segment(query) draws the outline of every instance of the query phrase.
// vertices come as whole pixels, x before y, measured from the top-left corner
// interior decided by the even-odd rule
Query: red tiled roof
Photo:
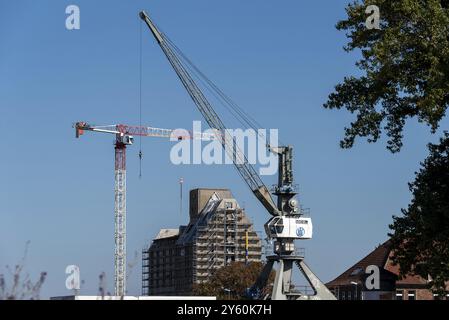
[[[325,285],[329,287],[350,285],[352,281],[360,283],[368,265],[377,265],[381,270],[385,270],[389,274],[393,276],[397,276],[396,285],[427,285],[428,281],[420,276],[411,274],[407,275],[401,279],[399,278],[400,270],[400,265],[394,265],[392,260],[393,252],[391,249],[391,242],[389,240],[376,248],[369,254],[343,273]],[[446,285],[449,291],[449,281]],[[359,274],[355,271],[362,270]]]
[[[380,245],[365,257],[359,261],[336,278],[325,285],[328,286],[349,285],[352,281],[359,282],[364,274],[367,267],[371,265],[375,265],[383,269],[390,255],[390,250],[391,244],[389,240],[384,243]]]
[[[403,279],[398,278],[396,282],[397,286],[399,284],[411,284],[415,285],[418,284],[425,285],[428,283],[425,279],[420,276],[416,275],[406,275]],[[390,254],[388,258],[384,268],[388,271],[393,273],[398,276],[399,276],[400,272],[400,266],[398,265],[393,265],[393,262],[391,258],[394,252],[390,252]]]

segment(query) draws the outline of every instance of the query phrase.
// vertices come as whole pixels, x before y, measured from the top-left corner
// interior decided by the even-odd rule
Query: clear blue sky
[[[344,14],[345,1],[190,0],[64,1],[42,0],[0,1],[0,126],[2,130],[0,204],[0,273],[6,264],[13,265],[19,260],[27,240],[32,240],[25,269],[35,280],[41,270],[50,274],[43,290],[43,297],[70,294],[65,288],[65,267],[70,264],[79,264],[85,285],[82,294],[97,294],[98,274],[106,271],[110,290],[113,284],[113,152],[112,137],[88,133],[82,140],[75,140],[72,123],[81,120],[102,124],[124,123],[138,125],[139,81],[139,10],[146,9],[163,29],[204,72],[267,128],[280,128],[281,139],[295,147],[296,154],[294,167],[302,204],[311,209],[315,229],[314,240],[299,244],[307,247],[307,261],[324,282],[330,280],[386,239],[391,216],[407,205],[410,198],[407,185],[427,153],[426,143],[438,139],[429,135],[427,128],[414,122],[407,125],[403,151],[395,156],[387,152],[384,141],[372,146],[360,140],[352,150],[341,150],[338,145],[344,126],[353,119],[348,113],[324,110],[322,105],[333,88],[344,76],[358,73],[354,66],[357,55],[344,53],[345,36],[333,27]],[[268,216],[231,166],[172,166],[169,160],[170,142],[154,139],[144,139],[143,179],[138,179],[138,146],[130,147],[128,156],[128,259],[132,260],[134,251],[138,251],[139,259],[129,282],[129,294],[140,294],[140,250],[163,227],[176,227],[187,222],[187,211],[179,214],[178,179],[184,176],[186,189],[198,187],[229,187],[261,231]],[[148,31],[144,29],[144,62],[143,123],[166,128],[190,127],[192,120],[202,120],[200,116]],[[75,3],[81,8],[81,31],[65,30],[65,7]],[[267,177],[266,184],[274,183],[274,177]],[[449,127],[446,118],[441,127]]]

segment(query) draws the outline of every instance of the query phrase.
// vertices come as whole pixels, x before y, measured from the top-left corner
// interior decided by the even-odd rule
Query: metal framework
[[[102,133],[116,134],[117,136],[122,137],[128,136],[131,137],[135,136],[168,138],[174,140],[203,140],[205,141],[217,139],[217,134],[210,134],[179,129],[167,129],[143,126],[133,126],[121,124],[102,126],[91,125],[85,122],[79,122],[74,125],[76,129],[76,137],[78,138],[85,133],[83,131],[90,131]]]
[[[114,174],[115,178],[114,195],[114,226],[115,230],[114,234],[115,244],[114,264],[115,296],[123,297],[126,293],[126,147],[133,144],[133,136],[154,137],[168,138],[172,140],[201,139],[199,140],[214,140],[216,136],[202,133],[192,132],[184,130],[177,130],[138,126],[132,126],[121,124],[105,126],[97,126],[91,125],[85,122],[79,122],[74,125],[76,132],[76,137],[79,138],[85,131],[89,131],[101,133],[113,134],[116,136],[115,145],[115,165]]]
[[[258,237],[249,218],[246,215],[244,209],[240,208],[235,200],[225,199],[222,206],[218,207],[208,220],[206,224],[198,228],[194,242],[192,257],[193,258],[192,265],[194,270],[193,275],[193,282],[198,283],[209,280],[212,275],[219,269],[229,265],[235,261],[248,263],[254,261],[258,261],[262,255],[261,248],[261,241]],[[233,205],[228,207],[227,203]]]
[[[117,139],[115,145],[115,186],[114,190],[115,196],[114,208],[115,224],[115,258],[114,256],[115,273],[114,277],[115,281],[115,296],[124,296],[126,293],[126,145]]]
[[[274,201],[268,189],[254,169],[249,163],[243,152],[237,147],[233,138],[229,135],[226,127],[189,72],[193,68],[197,73],[201,73],[164,34],[160,32],[146,12],[142,11],[139,16],[147,25],[185,88],[198,109],[210,127],[220,133],[219,139],[225,151],[232,160],[238,172],[253,193],[270,214],[275,217],[284,217],[293,221],[302,215],[298,208],[298,203],[294,198],[296,194],[293,184],[292,157],[292,147],[269,148],[271,152],[277,154],[279,158],[279,181],[274,193],[277,197],[277,205]],[[300,238],[298,234],[285,236],[282,231],[276,231],[274,256],[268,257],[268,262],[257,283],[253,286],[251,295],[261,289],[261,285],[265,286],[275,261],[279,264],[272,295],[272,299],[281,300],[293,299],[292,300],[311,298],[318,299],[336,299],[332,294],[310,270],[303,261],[303,257],[295,256],[295,239]],[[314,289],[316,294],[312,297],[296,294],[290,290],[293,263],[297,265]]]
[[[234,140],[218,115],[210,103],[180,60],[175,50],[170,46],[169,42],[161,32],[157,28],[146,13],[143,10],[140,14],[141,19],[147,24],[168,60],[185,88],[210,127],[220,134],[217,137],[228,155],[233,161],[238,172],[249,187],[270,214],[275,215],[280,215],[268,189],[263,182],[252,165],[250,165],[246,156],[237,146]]]
[[[274,254],[267,257],[267,263],[250,291],[252,295],[258,297],[266,285],[276,262],[278,266],[271,296],[271,300],[335,300],[335,297],[312,271],[307,265],[304,260],[304,253],[299,251],[295,246],[294,239],[284,238],[275,238],[274,247]],[[277,201],[278,209],[287,217],[299,217],[303,215],[302,209],[298,212],[292,211],[290,207],[292,200],[296,202],[295,197],[297,193],[296,187],[293,183],[293,172],[292,168],[293,156],[293,151],[292,147],[281,147],[271,150],[279,156],[278,168],[278,183],[274,188],[274,193],[277,197]],[[312,292],[296,290],[292,280],[293,268],[296,266],[311,286]]]

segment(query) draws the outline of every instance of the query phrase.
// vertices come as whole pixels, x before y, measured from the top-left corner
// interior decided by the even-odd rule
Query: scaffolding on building
[[[234,262],[243,262],[247,263],[261,260],[261,242],[257,234],[253,229],[251,221],[246,216],[243,209],[239,208],[236,202],[225,198],[222,205],[211,216],[206,224],[198,228],[197,235],[195,239],[194,254],[193,259],[194,279],[196,283],[201,283],[206,281],[219,269],[229,265]]]
[[[149,278],[150,269],[149,262],[149,253],[148,248],[143,248],[142,251],[142,296],[146,296],[149,295],[149,285],[150,287]]]
[[[191,203],[202,200],[198,208],[193,209],[188,226],[181,226],[176,232],[172,229],[162,229],[151,245],[142,251],[142,294],[147,295],[162,294],[189,294],[193,289],[195,285],[207,282],[216,271],[235,262],[249,263],[254,262],[260,262],[262,258],[262,242],[245,212],[238,204],[227,189],[197,189],[191,198]],[[167,271],[169,276],[172,279],[167,279]]]

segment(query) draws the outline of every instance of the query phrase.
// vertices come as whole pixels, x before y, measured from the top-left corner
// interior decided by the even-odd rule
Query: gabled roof
[[[396,281],[396,285],[427,285],[428,283],[427,279],[422,278],[421,276],[408,274],[404,278],[400,278]],[[386,263],[384,268],[388,271],[393,273],[398,276],[399,276],[400,272],[400,266],[398,265],[394,265],[392,259],[392,257],[393,253],[391,252],[389,257]]]
[[[364,278],[366,268],[370,265],[377,265],[380,269],[381,275],[383,274],[388,277],[394,277],[396,286],[407,286],[412,285],[425,286],[429,285],[429,281],[421,276],[409,274],[402,278],[399,278],[400,270],[400,266],[394,265],[392,260],[393,252],[391,249],[391,242],[389,239],[370,253],[350,268],[333,280],[325,285],[329,287],[350,285],[352,281],[360,283]],[[446,285],[449,291],[449,281]]]
[[[360,282],[365,275],[365,271],[367,267],[371,265],[375,265],[382,269],[383,269],[390,255],[391,248],[391,244],[389,240],[388,240],[366,256],[329,283],[325,284],[328,286],[350,285],[351,282]]]

